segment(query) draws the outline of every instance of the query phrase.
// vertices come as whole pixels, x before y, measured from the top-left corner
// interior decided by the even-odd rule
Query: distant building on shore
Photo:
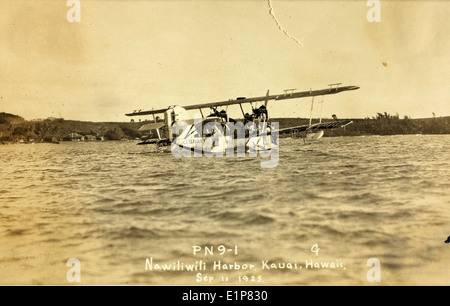
[[[63,137],[63,140],[66,141],[83,141],[85,140],[85,136],[82,135],[77,133],[71,133]]]
[[[97,140],[97,136],[89,135],[85,135],[85,140],[88,141],[95,141]]]

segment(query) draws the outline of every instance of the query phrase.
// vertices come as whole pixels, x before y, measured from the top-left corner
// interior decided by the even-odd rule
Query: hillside
[[[22,117],[15,115],[3,112],[1,112],[0,115],[0,124],[14,124],[21,123],[25,121]]]
[[[59,118],[50,118],[43,120],[35,120],[31,121],[19,120],[20,117],[10,114],[6,114],[1,117],[3,119],[0,124],[0,141],[5,142],[54,142],[66,140],[110,140],[133,139],[141,137],[141,135],[137,130],[145,123],[126,123],[104,122],[88,122],[82,121],[66,120]]]

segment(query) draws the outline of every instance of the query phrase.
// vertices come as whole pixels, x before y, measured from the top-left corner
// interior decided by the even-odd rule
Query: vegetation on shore
[[[327,130],[324,136],[350,136],[373,135],[388,135],[411,134],[450,134],[450,116],[444,117],[438,117],[418,119],[412,119],[406,116],[402,119],[397,115],[392,116],[386,113],[378,113],[375,117],[362,119],[351,119],[353,123],[343,128],[332,130]],[[272,121],[278,121],[281,128],[298,125],[309,124],[309,119],[282,118],[278,119],[273,118]],[[333,121],[333,119],[326,119],[321,122],[328,122]],[[312,123],[316,123],[319,121],[313,119]]]
[[[49,118],[41,120],[34,120],[28,121],[19,116],[6,113],[0,113],[0,143],[29,142],[55,142],[77,140],[91,141],[108,140],[127,140],[138,139],[143,136],[138,130],[145,122],[93,122],[66,120],[59,118]],[[349,136],[372,135],[417,134],[450,134],[450,117],[437,117],[421,119],[412,119],[405,117],[401,119],[398,115],[392,116],[386,113],[378,113],[375,117],[362,119],[352,119],[353,123],[344,128],[326,131],[325,136]],[[308,124],[310,119],[298,118],[274,118],[270,121],[279,122],[279,128]],[[333,119],[324,119],[323,122],[333,121]],[[317,118],[314,122],[318,122]]]
[[[138,130],[143,123],[92,122],[69,120],[65,120],[61,118],[49,118],[41,120],[34,120],[28,121],[18,116],[5,113],[0,113],[0,142],[53,142],[77,140],[92,141],[115,140],[124,140],[140,138],[142,135]]]

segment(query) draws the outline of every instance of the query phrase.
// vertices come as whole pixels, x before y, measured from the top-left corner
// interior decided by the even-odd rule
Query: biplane
[[[187,150],[205,152],[204,144],[209,141],[211,153],[215,150],[226,151],[236,147],[240,144],[245,143],[245,149],[248,150],[257,146],[261,149],[260,136],[267,137],[264,142],[267,150],[276,145],[278,140],[272,136],[276,130],[278,134],[295,133],[307,141],[319,140],[323,135],[325,130],[341,128],[351,124],[352,120],[337,120],[330,122],[323,122],[321,117],[317,123],[312,123],[312,115],[314,104],[314,97],[336,94],[346,91],[357,90],[358,86],[340,86],[342,83],[335,83],[324,89],[295,92],[296,89],[286,89],[283,94],[270,95],[268,90],[265,96],[249,98],[241,97],[224,101],[184,106],[169,106],[165,108],[148,110],[136,110],[131,113],[127,113],[126,116],[153,116],[153,122],[145,124],[138,131],[155,134],[154,138],[147,139],[138,143],[139,145],[154,144],[161,148],[179,147]],[[312,97],[309,124],[278,129],[278,123],[270,122],[267,107],[270,100],[274,102],[307,97]],[[220,108],[227,107],[232,105],[239,105],[243,118],[238,120],[229,117],[226,110]],[[187,112],[196,109],[200,114],[194,117]],[[249,103],[251,107],[251,112],[244,112],[244,106]],[[204,113],[204,109],[210,109],[209,114]],[[164,114],[164,119],[154,116]],[[237,132],[235,126],[242,127]],[[253,105],[261,104],[258,108]],[[211,139],[215,140],[211,146]],[[216,142],[222,143],[219,147]]]

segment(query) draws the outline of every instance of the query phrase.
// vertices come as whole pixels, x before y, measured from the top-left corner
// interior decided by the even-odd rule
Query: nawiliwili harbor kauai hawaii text
[[[190,273],[197,283],[204,283],[208,284],[228,282],[247,283],[266,283],[264,277],[271,273],[283,271],[286,272],[301,273],[301,271],[326,270],[335,271],[345,271],[346,267],[342,258],[319,257],[319,244],[314,244],[309,251],[310,254],[306,256],[299,256],[288,261],[272,259],[262,258],[256,261],[247,261],[239,258],[240,250],[239,246],[233,246],[229,247],[224,245],[214,246],[192,246],[192,255],[199,259],[191,260],[193,261],[178,260],[167,262],[162,259],[155,258],[151,256],[145,259],[145,271],[158,273],[171,272]]]

